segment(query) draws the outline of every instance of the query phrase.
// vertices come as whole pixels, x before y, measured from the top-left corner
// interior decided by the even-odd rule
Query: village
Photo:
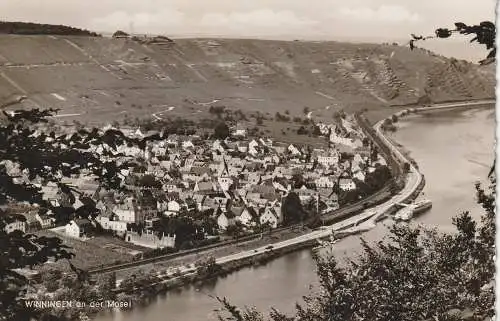
[[[166,139],[151,141],[143,148],[123,144],[112,148],[105,143],[91,146],[89,151],[105,159],[111,153],[117,158],[134,160],[136,165],[120,172],[127,193],[103,189],[89,173],[84,172],[69,178],[61,178],[61,182],[72,187],[71,191],[64,190],[56,183],[35,182],[42,192],[44,198],[54,206],[74,208],[76,215],[65,216],[35,207],[19,211],[5,228],[7,232],[18,230],[25,232],[49,230],[62,236],[85,242],[101,234],[139,248],[160,249],[165,248],[188,249],[236,237],[284,227],[291,224],[283,205],[290,194],[295,194],[306,212],[322,215],[343,206],[342,195],[356,190],[369,174],[387,163],[356,124],[353,116],[347,116],[333,124],[316,123],[321,138],[328,141],[328,148],[322,149],[276,142],[266,137],[250,137],[244,126],[236,124],[225,139],[213,139],[203,140],[198,136],[169,135]],[[9,175],[14,176],[18,183],[28,180],[25,173],[8,161],[3,161]],[[119,129],[127,138],[142,138],[155,133],[133,129]],[[95,203],[99,213],[83,211],[89,200]],[[109,125],[100,130],[104,132],[114,128]]]

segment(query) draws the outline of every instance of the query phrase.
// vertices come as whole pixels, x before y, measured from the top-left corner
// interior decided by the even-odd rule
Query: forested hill
[[[36,23],[18,22],[12,22],[0,21],[0,34],[7,34],[30,35],[62,35],[85,36],[95,37],[99,36],[97,33],[73,27],[62,25],[40,24]]]

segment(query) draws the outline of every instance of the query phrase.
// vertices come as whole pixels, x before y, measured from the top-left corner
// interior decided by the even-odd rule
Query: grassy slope
[[[151,117],[152,113],[165,110],[172,105],[176,108],[164,114],[200,117],[206,113],[208,106],[197,104],[220,99],[216,104],[251,111],[259,110],[272,115],[277,111],[289,110],[292,115],[300,115],[305,106],[329,119],[333,111],[342,108],[350,112],[366,108],[385,113],[386,106],[413,103],[427,90],[434,101],[494,97],[495,72],[493,67],[479,67],[462,61],[452,62],[445,58],[431,55],[421,50],[411,51],[404,47],[330,42],[288,42],[282,41],[185,39],[177,40],[175,45],[142,45],[130,40],[101,38],[46,36],[10,36],[0,36],[0,103],[8,102],[23,94],[29,98],[22,103],[24,107],[61,108],[64,114],[82,114],[74,117],[59,119],[101,122],[106,122],[124,117]]]

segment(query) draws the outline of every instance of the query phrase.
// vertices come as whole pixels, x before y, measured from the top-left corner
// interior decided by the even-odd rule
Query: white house
[[[185,149],[193,148],[195,147],[193,143],[189,140],[185,140],[187,141],[183,141],[182,144],[182,148]]]
[[[354,181],[352,179],[348,178],[341,178],[339,181],[339,188],[345,191],[352,190],[356,189],[356,185]]]
[[[140,212],[135,205],[135,200],[132,198],[128,198],[124,204],[120,204],[114,207],[112,211],[117,216],[119,221],[123,221],[129,223],[139,223],[144,221],[145,215],[147,211],[141,210]]]
[[[259,145],[255,140],[252,140],[248,145],[248,153],[253,156],[256,156],[258,154],[258,150],[257,149]]]
[[[233,132],[233,136],[244,137],[246,137],[247,132],[246,131],[245,126],[244,128],[241,124],[237,124],[236,128],[235,126],[235,131]]]
[[[225,150],[222,145],[220,141],[219,140],[215,140],[213,144],[212,145],[212,149],[213,151],[217,151],[222,154],[223,152],[224,154]]]
[[[256,172],[252,172],[248,174],[248,183],[252,185],[256,185],[260,183],[261,181],[261,177],[260,173]]]
[[[8,221],[5,226],[4,229],[7,234],[17,230],[19,231],[26,232],[26,220],[24,220],[20,218],[13,218],[5,221]]]
[[[329,177],[325,176],[321,176],[315,180],[316,187],[319,188],[333,188],[335,184],[335,182]]]
[[[222,191],[228,191],[233,183],[233,181],[231,177],[219,177],[218,180],[218,182],[220,186]]]
[[[171,216],[177,216],[180,211],[181,207],[181,204],[178,202],[174,200],[170,201],[166,204],[166,210],[163,211],[163,214],[170,217]]]
[[[297,156],[301,154],[299,149],[292,144],[288,146],[288,150],[292,155]]]
[[[279,223],[279,220],[278,213],[276,213],[274,209],[267,207],[264,211],[262,215],[260,217],[260,224],[264,224],[268,223],[272,228],[277,228]]]
[[[254,209],[250,207],[245,207],[241,213],[237,218],[239,222],[246,226],[252,226],[256,224],[257,222],[258,216]]]
[[[71,221],[66,225],[65,230],[66,234],[71,237],[76,238],[84,238],[89,233],[92,226],[90,221],[86,219],[76,219]]]
[[[36,220],[39,222],[42,229],[50,228],[54,226],[55,222],[55,218],[52,217],[48,215],[40,215],[38,212],[35,216]]]
[[[365,173],[364,175],[363,171],[359,170],[357,171],[353,174],[353,177],[361,181],[364,181],[365,179]]]
[[[108,216],[100,216],[97,218],[98,222],[104,230],[109,230],[114,231],[118,233],[125,233],[127,230],[127,222],[115,220],[110,219]]]
[[[220,214],[217,219],[217,223],[218,225],[221,230],[227,230],[227,229],[230,225],[234,225],[235,221],[235,217],[233,213],[229,212],[224,212]]]
[[[325,156],[318,156],[317,160],[319,164],[320,164],[326,167],[330,167],[338,164],[339,162],[339,156],[337,155],[327,155]]]

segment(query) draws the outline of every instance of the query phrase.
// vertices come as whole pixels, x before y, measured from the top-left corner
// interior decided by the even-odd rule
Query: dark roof
[[[87,219],[75,219],[74,221],[76,225],[78,225],[80,227],[89,225],[92,223]]]
[[[234,213],[230,211],[225,213],[224,213],[227,218],[229,219],[234,218],[236,217],[235,213]]]
[[[256,210],[252,207],[247,207],[247,209],[250,214],[253,218],[258,218],[259,216]]]
[[[244,209],[244,207],[233,207],[232,206],[231,211],[235,216],[240,216]]]
[[[17,221],[21,221],[25,222],[27,220],[26,217],[20,214],[11,214],[3,217],[6,222],[8,223],[12,223]]]

